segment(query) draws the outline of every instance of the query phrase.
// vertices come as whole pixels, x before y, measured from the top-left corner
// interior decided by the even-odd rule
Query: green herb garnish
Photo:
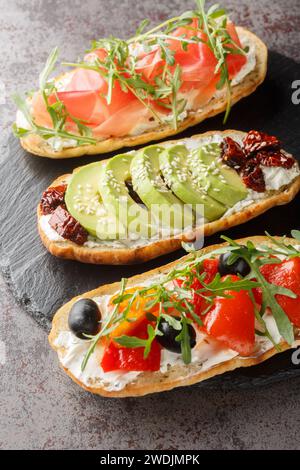
[[[13,127],[14,134],[21,139],[31,134],[36,134],[46,140],[55,137],[74,140],[79,145],[96,144],[96,140],[90,136],[90,129],[81,122],[68,114],[64,105],[59,99],[54,81],[48,78],[53,71],[58,57],[58,49],[54,47],[47,60],[44,69],[40,74],[39,81],[40,91],[42,95],[48,112],[52,120],[53,128],[44,127],[36,124],[28,106],[28,102],[18,94],[13,95],[13,99],[17,107],[23,114],[29,126],[29,129],[20,128],[15,123]],[[69,116],[77,125],[79,135],[69,132],[65,130],[65,122]],[[52,104],[49,103],[49,95],[55,95],[55,102]]]
[[[183,262],[161,277],[158,282],[145,287],[138,288],[133,292],[126,291],[126,280],[122,280],[120,291],[113,301],[114,307],[102,329],[96,336],[90,338],[92,342],[82,364],[82,371],[100,338],[108,335],[123,321],[128,321],[127,317],[132,305],[139,297],[148,299],[145,306],[147,319],[151,322],[148,327],[148,337],[144,339],[125,335],[113,339],[124,347],[144,347],[144,358],[148,356],[152,343],[156,336],[162,334],[159,329],[159,322],[163,317],[178,333],[177,337],[181,344],[182,355],[184,363],[189,363],[191,359],[190,342],[188,336],[188,324],[194,322],[200,326],[202,325],[201,316],[195,312],[195,308],[193,300],[195,294],[203,298],[207,304],[207,308],[201,314],[206,314],[212,306],[216,297],[230,297],[227,291],[234,291],[247,290],[254,305],[255,316],[261,328],[256,334],[266,336],[279,351],[281,347],[276,344],[267,328],[263,316],[267,308],[271,310],[281,336],[291,345],[294,339],[293,327],[286,314],[276,300],[276,295],[280,294],[296,299],[296,294],[286,288],[269,283],[262,275],[260,271],[260,266],[281,262],[272,256],[281,255],[288,257],[300,256],[300,251],[294,246],[286,242],[285,237],[275,238],[266,233],[270,241],[270,245],[264,245],[257,249],[250,241],[244,246],[227,237],[222,237],[229,244],[209,252],[204,255],[193,253]],[[218,256],[229,251],[232,253],[232,263],[237,257],[241,257],[251,266],[251,272],[245,277],[233,282],[230,277],[223,279],[218,273],[210,283],[205,282],[205,275],[202,271],[202,264],[205,259]],[[252,291],[256,287],[260,287],[262,291],[263,301],[260,311],[257,309]],[[200,281],[201,288],[192,290],[191,286],[196,277]],[[126,300],[128,302],[126,307],[121,313],[118,306]],[[300,242],[300,231],[293,231],[292,235]],[[166,312],[174,310],[179,318],[175,318]],[[157,305],[159,314],[154,315],[150,312]],[[181,279],[182,283],[172,282]]]
[[[291,290],[269,283],[260,272],[260,267],[266,264],[278,263],[278,260],[270,258],[270,255],[283,254],[284,250],[290,257],[290,249],[285,244],[283,239],[280,241],[266,234],[273,244],[275,240],[275,246],[279,248],[264,247],[261,249],[257,249],[252,242],[248,242],[246,246],[240,245],[226,236],[221,237],[233,247],[235,248],[234,253],[237,256],[242,258],[248,263],[251,268],[251,272],[245,278],[254,278],[258,280],[262,293],[263,302],[259,314],[261,319],[267,308],[270,308],[274,317],[279,332],[289,345],[293,344],[294,338],[293,326],[282,308],[276,300],[276,295],[281,294],[293,298],[298,297]],[[299,250],[297,256],[300,255]]]
[[[228,54],[245,54],[244,50],[238,47],[231,38],[226,28],[228,19],[224,10],[214,5],[205,12],[205,0],[196,0],[197,9],[193,11],[188,11],[179,16],[169,19],[158,25],[146,31],[149,21],[145,20],[141,23],[135,35],[127,40],[111,37],[93,41],[91,51],[103,49],[105,54],[103,59],[97,58],[92,62],[84,61],[76,63],[63,63],[68,66],[83,68],[96,71],[106,80],[108,86],[106,96],[107,104],[111,103],[113,90],[117,81],[123,91],[132,93],[151,113],[153,118],[160,124],[169,123],[175,130],[186,107],[186,100],[178,95],[182,84],[181,77],[181,67],[175,63],[174,51],[169,46],[170,40],[179,42],[182,50],[187,50],[188,44],[196,44],[204,40],[196,35],[200,28],[207,34],[207,44],[218,61],[214,74],[220,74],[220,79],[216,85],[217,89],[227,88],[227,104],[224,122],[227,120],[231,106],[231,86],[226,59]],[[23,113],[31,129],[26,129],[13,126],[14,132],[20,139],[30,134],[36,134],[45,139],[56,137],[74,140],[79,145],[96,144],[97,140],[93,138],[91,129],[83,122],[68,114],[64,104],[60,101],[55,81],[48,79],[55,67],[58,57],[58,51],[56,47],[51,53],[39,78],[39,88],[52,121],[53,129],[49,129],[36,124],[28,108],[26,101],[19,96],[14,97],[17,106]],[[132,48],[141,46],[147,52],[157,48],[165,62],[164,66],[157,73],[153,82],[148,81],[136,68],[137,57],[132,54]],[[78,133],[66,132],[66,123],[68,117],[76,124]],[[188,32],[194,31],[193,35],[185,33],[176,37],[172,33],[180,27],[185,27]],[[169,110],[169,114],[163,117],[157,111],[157,105]],[[191,25],[194,20],[198,23],[196,27]],[[55,97],[55,101],[49,100],[50,96]]]

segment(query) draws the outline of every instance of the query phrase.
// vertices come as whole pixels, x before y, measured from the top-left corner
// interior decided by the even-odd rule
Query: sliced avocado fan
[[[108,216],[98,189],[99,181],[99,176],[104,163],[100,162],[95,162],[97,163],[92,163],[75,170],[67,187],[65,198],[65,203],[70,214],[93,236],[97,236],[103,238],[107,238],[109,235],[106,230],[103,234],[100,228],[102,223],[106,224]]]
[[[118,155],[105,162],[92,163],[74,171],[66,191],[65,200],[68,211],[91,235],[101,239],[150,238],[157,234],[159,230],[170,229],[170,235],[194,226],[196,213],[197,223],[199,215],[210,221],[220,218],[227,209],[246,197],[248,192],[237,172],[223,164],[220,159],[220,145],[212,142],[190,152],[182,143],[167,148],[157,145],[152,145],[133,153]]]
[[[226,212],[226,207],[204,193],[200,186],[196,184],[186,163],[189,152],[187,148],[183,145],[175,145],[175,146],[168,148],[161,152],[159,157],[160,161],[160,167],[165,181],[168,186],[177,197],[186,204],[192,205],[196,213],[204,217],[210,221],[214,220],[222,216]]]
[[[145,148],[137,152],[132,161],[130,169],[133,187],[134,190],[150,211],[160,227],[168,227],[180,230],[193,225],[194,217],[193,211],[189,208],[185,211],[182,201],[172,193],[166,184],[162,176],[160,169],[160,156],[164,150],[163,146],[153,145]]]
[[[114,215],[118,223],[116,229],[116,238],[127,238],[128,235],[135,238],[143,237],[148,239],[156,233],[156,228],[151,225],[151,221],[148,210],[144,206],[137,203],[130,194],[126,182],[131,179],[130,170],[130,166],[133,158],[133,154],[122,154],[114,157],[109,160],[102,166],[98,183],[98,187],[104,203],[107,212]]]
[[[231,207],[246,197],[248,192],[246,187],[236,171],[223,164],[220,160],[221,149],[219,143],[213,143],[211,144],[204,145],[192,152],[187,159],[188,166],[192,174],[194,181],[197,185],[201,186],[207,195],[224,204],[228,207]]]

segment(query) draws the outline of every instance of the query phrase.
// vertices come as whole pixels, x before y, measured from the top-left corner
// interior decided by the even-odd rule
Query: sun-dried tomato
[[[279,150],[281,146],[281,142],[279,141],[277,137],[269,135],[265,133],[253,130],[250,130],[246,136],[243,141],[244,150],[247,155],[253,155],[257,152],[264,150]]]
[[[248,187],[258,192],[264,192],[266,188],[265,189],[265,184],[264,175],[262,170],[259,165],[257,160],[255,158],[250,160],[249,160],[243,168],[241,174],[244,183]]]
[[[70,240],[79,245],[83,245],[87,241],[88,233],[75,218],[72,217],[66,209],[66,208],[60,205],[54,211],[49,221],[50,226],[61,236],[66,239]]]
[[[221,145],[221,157],[224,163],[233,168],[238,170],[244,165],[246,158],[245,154],[243,150],[239,144],[230,137],[225,137]]]
[[[258,160],[259,164],[269,167],[282,167],[288,169],[292,167],[295,163],[295,161],[293,157],[289,155],[284,154],[282,151],[274,151],[276,152],[268,151],[260,151],[256,156],[257,161]]]
[[[41,199],[40,206],[43,215],[45,215],[53,213],[56,208],[60,205],[64,205],[64,196],[66,191],[67,185],[63,184],[55,187],[51,187],[44,192]]]

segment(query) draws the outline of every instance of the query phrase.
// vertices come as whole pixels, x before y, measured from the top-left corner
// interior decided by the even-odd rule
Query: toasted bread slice
[[[111,284],[102,286],[96,289],[74,298],[58,310],[53,319],[52,328],[49,337],[50,346],[57,352],[61,365],[67,374],[77,383],[86,390],[99,395],[110,397],[120,397],[141,396],[152,393],[160,392],[183,386],[191,385],[235,369],[241,367],[246,367],[258,364],[268,359],[278,353],[278,350],[271,346],[264,352],[253,357],[246,357],[236,356],[228,360],[221,361],[203,371],[203,364],[196,363],[192,363],[188,365],[180,364],[176,364],[169,368],[167,372],[145,372],[141,373],[119,390],[109,390],[103,384],[81,379],[80,367],[76,376],[63,363],[64,357],[69,351],[59,343],[58,338],[60,334],[69,331],[68,324],[68,314],[73,304],[80,298],[93,298],[108,295],[113,295],[117,293],[120,288],[120,282]],[[166,274],[173,268],[185,260],[190,255],[187,255],[179,260],[140,275],[135,276],[129,279],[127,284],[127,288],[140,285],[161,274]],[[252,241],[255,245],[266,244],[272,245],[268,237],[257,236],[236,240],[240,243],[245,244],[248,240]],[[200,250],[201,255],[208,253],[225,244],[220,245],[213,245]],[[286,342],[281,340],[280,345],[282,352],[291,348]],[[293,347],[300,344],[300,337],[298,333]],[[289,244],[296,244],[296,241],[292,239],[286,239]],[[84,356],[77,358],[79,365]]]
[[[21,143],[24,149],[35,155],[56,159],[78,157],[84,155],[91,155],[109,152],[125,147],[131,147],[162,139],[177,134],[190,127],[203,121],[208,118],[216,115],[225,111],[227,102],[226,94],[226,90],[224,90],[208,102],[203,108],[195,112],[190,112],[184,120],[180,122],[176,130],[167,125],[163,125],[155,129],[136,136],[117,137],[100,140],[94,145],[88,145],[72,147],[58,151],[54,151],[47,141],[34,134],[29,135],[21,139]],[[254,92],[259,85],[264,81],[267,69],[267,47],[257,36],[244,28],[238,26],[237,31],[240,37],[244,37],[249,43],[255,44],[256,58],[256,66],[241,82],[232,87],[232,105]]]
[[[144,262],[174,251],[181,248],[182,240],[184,240],[184,235],[150,242],[140,246],[125,247],[111,247],[100,243],[96,247],[80,246],[70,241],[66,240],[55,241],[50,239],[42,228],[40,222],[42,215],[39,204],[37,211],[38,217],[38,225],[39,233],[43,243],[49,252],[55,256],[68,259],[73,259],[84,263],[117,265],[120,264],[134,264]],[[290,184],[277,191],[267,191],[264,198],[256,201],[237,212],[205,224],[200,230],[204,229],[204,236],[208,236],[218,232],[243,223],[263,213],[272,207],[289,203],[296,195],[300,189],[300,176],[297,176]],[[227,135],[236,136],[241,139],[246,133],[234,130],[227,130],[225,131],[210,131],[206,133],[193,136],[193,138],[201,138],[205,139],[211,136],[216,135],[226,136]],[[64,182],[67,182],[71,175],[63,175],[55,180],[49,187],[54,187]],[[168,141],[160,145],[164,145],[177,142],[175,141]]]

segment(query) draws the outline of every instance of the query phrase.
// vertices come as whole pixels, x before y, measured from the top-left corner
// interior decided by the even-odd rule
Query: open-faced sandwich
[[[85,389],[97,394],[113,397],[137,396],[171,389],[175,387],[193,384],[237,368],[255,365],[282,351],[300,344],[300,231],[292,231],[293,239],[266,237],[252,237],[235,241],[224,237],[228,243],[208,247],[163,267],[118,283],[103,286],[71,300],[56,313],[49,338],[51,346],[57,351],[60,363],[69,376]]]
[[[60,177],[44,192],[38,207],[38,221],[39,233],[46,248],[54,255],[87,263],[108,264],[126,264],[142,262],[180,248],[183,241],[199,238],[247,221],[274,206],[289,203],[300,189],[300,174],[298,162],[281,148],[281,144],[277,138],[255,130],[247,133],[231,130],[226,132],[214,131],[184,139],[150,146],[78,168],[71,174]]]
[[[144,21],[134,37],[124,40],[112,37],[95,41],[82,62],[68,64],[72,69],[55,79],[49,78],[54,69],[58,54],[56,48],[50,55],[44,70],[40,75],[39,90],[30,94],[24,100],[16,94],[15,100],[19,109],[14,129],[24,148],[33,154],[53,158],[65,158],[111,151],[119,148],[137,145],[173,135],[212,116],[225,111],[225,122],[232,104],[253,92],[265,78],[267,63],[267,49],[261,40],[252,33],[241,27],[236,27],[228,18],[224,10],[214,6],[205,12],[203,0],[197,0],[197,9],[180,15],[146,31],[147,23]]]

